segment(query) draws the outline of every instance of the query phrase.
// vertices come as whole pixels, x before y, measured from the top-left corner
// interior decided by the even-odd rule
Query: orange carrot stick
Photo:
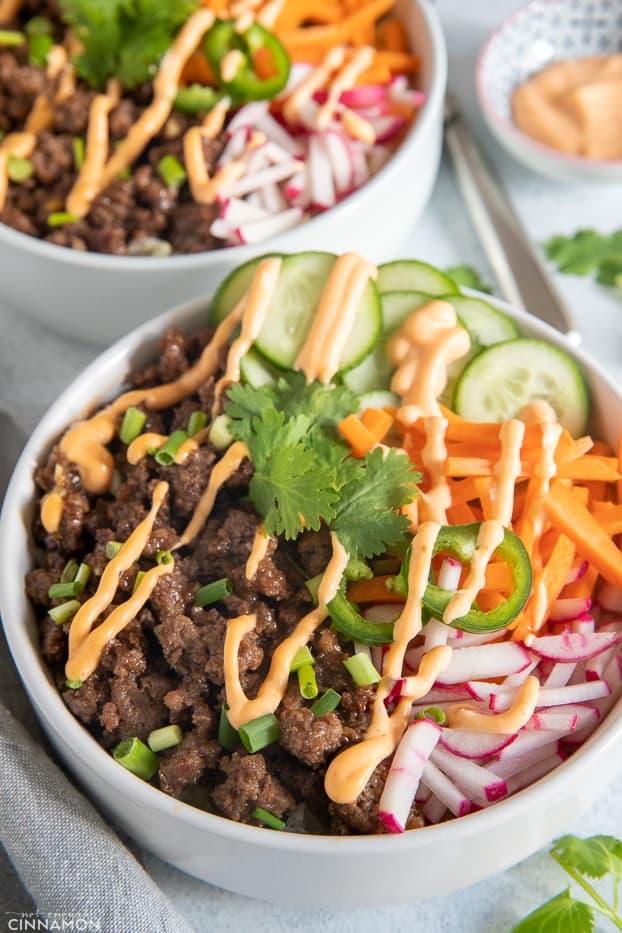
[[[372,603],[403,603],[406,599],[386,588],[386,581],[393,578],[389,576],[378,576],[370,579],[357,581],[348,588],[348,598],[354,602],[359,604]]]

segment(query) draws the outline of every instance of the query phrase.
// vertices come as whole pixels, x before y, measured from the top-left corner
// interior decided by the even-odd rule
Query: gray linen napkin
[[[50,924],[36,929],[70,929],[88,933],[193,933],[190,928],[111,829],[53,761],[11,661],[4,638],[0,635],[0,841],[12,865],[0,858],[0,929],[33,929],[20,923],[20,917],[35,923],[35,911]],[[23,439],[12,420],[0,408],[0,492],[1,496]],[[21,888],[16,873],[27,892]]]

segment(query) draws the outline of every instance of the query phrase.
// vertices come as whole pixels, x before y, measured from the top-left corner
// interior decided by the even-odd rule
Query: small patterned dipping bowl
[[[479,101],[485,118],[494,136],[514,157],[536,171],[563,181],[580,180],[607,183],[622,182],[622,160],[599,160],[565,154],[535,141],[518,129],[512,119],[511,102],[513,91],[534,73],[556,61],[622,52],[622,4],[616,0],[533,0],[509,16],[489,37],[479,54],[476,69],[476,84]]]

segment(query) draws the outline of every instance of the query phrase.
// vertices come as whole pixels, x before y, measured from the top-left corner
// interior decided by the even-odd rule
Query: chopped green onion
[[[225,598],[233,593],[233,588],[229,578],[221,578],[200,588],[195,595],[195,606],[200,607],[205,607]]]
[[[7,173],[10,180],[17,183],[20,183],[29,179],[33,174],[34,169],[33,164],[30,160],[18,157],[14,155],[9,155],[7,163]]]
[[[173,103],[174,108],[181,111],[189,113],[199,113],[208,111],[212,109],[219,99],[220,95],[213,88],[197,84],[193,84],[187,87],[179,89]]]
[[[430,719],[435,721],[442,726],[445,723],[447,718],[445,712],[441,709],[434,706],[430,706],[419,712],[414,717],[414,719]]]
[[[80,607],[80,602],[74,599],[63,603],[50,609],[48,613],[50,617],[58,626],[63,624],[73,617]]]
[[[284,830],[286,823],[268,811],[258,806],[254,809],[252,814],[254,818],[263,823],[266,827],[277,830]]]
[[[373,684],[380,681],[380,675],[367,654],[361,652],[347,659],[343,663],[357,686],[364,686]]]
[[[187,432],[190,437],[197,433],[207,424],[207,416],[205,412],[201,411],[195,411],[190,416],[188,421]]]
[[[30,35],[28,42],[28,54],[29,64],[34,67],[41,68],[45,68],[48,61],[48,56],[54,44],[53,36],[40,34]]]
[[[121,548],[122,546],[121,542],[111,540],[106,543],[105,550],[106,557],[110,560],[114,558]]]
[[[240,739],[245,748],[249,753],[253,753],[266,747],[276,741],[279,735],[279,728],[277,720],[273,713],[268,713],[239,727],[239,733]]]
[[[83,562],[80,565],[74,578],[74,582],[81,584],[83,590],[91,575],[92,569],[89,564]]]
[[[83,683],[81,680],[77,679],[72,680],[68,678],[65,682],[65,686],[70,689],[75,690],[79,689]]]
[[[156,563],[161,565],[162,564],[169,564],[174,563],[174,558],[172,554],[169,550],[159,550],[156,555]]]
[[[304,664],[314,665],[315,661],[308,646],[303,646],[297,650],[292,660],[290,667],[290,672],[294,673],[300,669]]]
[[[229,427],[229,419],[227,415],[221,414],[215,418],[208,435],[208,439],[216,450],[223,450],[230,446],[233,441],[233,437],[230,432]]]
[[[305,664],[298,668],[297,672],[299,688],[300,693],[303,698],[308,700],[317,698],[318,692],[318,687],[313,666],[310,664]]]
[[[60,582],[64,583],[68,582],[72,582],[75,578],[78,570],[78,564],[76,560],[71,559],[65,566],[61,575]]]
[[[34,16],[25,24],[25,32],[28,36],[43,35],[51,35],[53,29],[51,21],[47,17],[41,16]]]
[[[146,418],[146,413],[137,408],[132,406],[125,411],[119,431],[119,437],[122,443],[128,445],[142,433]]]
[[[179,725],[173,724],[156,729],[150,732],[147,741],[151,751],[157,753],[178,745],[181,741],[183,736],[182,731]]]
[[[72,140],[72,146],[74,165],[77,171],[81,169],[84,163],[86,152],[85,138],[81,137],[74,137]]]
[[[8,30],[0,30],[0,46],[20,46],[26,41],[26,37],[24,33],[18,31]]]
[[[341,695],[329,687],[322,696],[317,699],[311,707],[312,714],[319,718],[338,707],[341,701]]]
[[[50,585],[48,592],[49,599],[64,599],[70,597],[75,597],[81,594],[84,588],[84,585],[74,580],[70,582],[61,582]]]
[[[167,440],[156,452],[154,456],[157,463],[162,466],[169,466],[174,463],[177,452],[181,446],[188,438],[186,431],[181,430],[177,430],[170,435]]]
[[[117,173],[116,178],[121,181],[125,181],[129,180],[132,176],[132,172],[130,167],[126,167]]]
[[[145,571],[139,570],[136,575],[133,586],[133,593],[135,593],[145,575]]]
[[[170,154],[163,157],[159,162],[156,169],[167,187],[178,188],[185,182],[187,175],[183,166],[175,156]]]
[[[240,740],[238,732],[234,729],[229,720],[227,713],[229,708],[227,704],[223,704],[221,708],[218,732],[217,737],[217,741],[220,746],[230,751],[235,749],[238,745]]]
[[[75,223],[79,219],[74,213],[65,212],[59,211],[61,212],[54,212],[48,215],[47,222],[50,227],[58,227],[69,224]]]
[[[159,768],[159,760],[156,754],[136,736],[122,740],[113,750],[113,757],[115,761],[142,779],[149,781]]]
[[[305,584],[313,600],[314,604],[318,604],[318,594],[319,588],[324,574],[320,574],[316,576],[305,581]]]

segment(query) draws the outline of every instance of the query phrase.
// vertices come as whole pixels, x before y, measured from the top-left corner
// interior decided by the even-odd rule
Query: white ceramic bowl
[[[112,822],[153,853],[194,876],[242,894],[282,903],[316,907],[360,907],[408,901],[445,893],[485,878],[527,857],[563,831],[617,773],[622,749],[622,703],[618,704],[588,742],[555,771],[526,790],[485,810],[450,822],[399,835],[356,837],[300,836],[243,825],[203,812],[168,796],[119,767],[66,708],[41,659],[34,616],[24,593],[24,574],[30,569],[29,528],[33,513],[33,470],[45,458],[52,442],[73,418],[118,392],[129,369],[151,358],[160,333],[172,323],[188,328],[204,324],[206,300],[193,302],[147,323],[109,349],[84,371],[52,406],[31,437],[17,465],[6,496],[0,524],[0,610],[13,657],[44,730],[70,772]],[[529,316],[501,305],[513,315],[523,330],[569,350],[584,365],[592,390],[595,413],[591,428],[598,436],[616,442],[622,423],[622,391],[611,382],[599,366],[570,346],[557,332]]]
[[[287,233],[258,244],[163,258],[133,258],[79,252],[47,243],[0,224],[0,298],[58,332],[97,344],[108,344],[148,318],[176,304],[214,289],[228,271],[254,256],[270,251],[298,251],[316,248],[341,253],[345,245],[378,261],[392,257],[426,204],[437,176],[442,142],[442,113],[447,71],[446,50],[438,16],[430,0],[397,0],[395,10],[407,29],[411,44],[421,60],[420,84],[427,97],[422,112],[393,158],[365,186],[335,207]]]
[[[567,181],[579,180],[604,183],[622,182],[622,160],[605,161],[567,155],[535,141],[519,130],[512,119],[511,102],[513,91],[534,73],[555,61],[618,53],[622,47],[622,20],[619,3],[606,0],[533,0],[512,14],[494,30],[482,48],[476,65],[476,85],[480,105],[489,127],[494,135],[510,154],[533,170],[558,180]]]

